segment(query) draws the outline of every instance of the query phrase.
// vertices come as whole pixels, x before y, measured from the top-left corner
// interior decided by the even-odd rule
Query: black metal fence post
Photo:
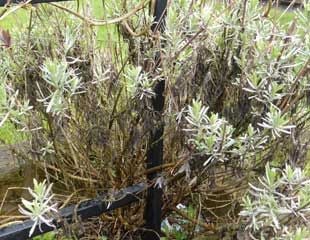
[[[163,112],[164,108],[164,103],[165,99],[164,96],[165,82],[162,78],[156,85],[154,91],[156,95],[152,100],[153,108],[155,114],[157,115],[153,130],[150,137],[149,141],[149,145],[147,153],[147,168],[151,168],[162,165],[163,161],[163,142],[164,124],[163,120],[161,116]],[[162,213],[161,209],[162,205],[162,189],[155,187],[148,188],[145,211],[144,215],[146,231],[143,233],[142,238],[144,240],[156,240],[160,239],[161,221],[161,217]],[[155,18],[154,23],[152,26],[152,31],[155,32],[159,31],[162,32],[164,31],[165,20],[167,5],[167,0],[156,0],[155,4],[154,15]],[[158,175],[158,173],[147,174],[148,181],[153,181]],[[160,63],[160,52],[157,52],[155,58],[156,68]]]

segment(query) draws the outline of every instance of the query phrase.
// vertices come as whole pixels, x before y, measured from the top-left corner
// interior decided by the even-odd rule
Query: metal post
[[[164,123],[161,115],[162,115],[164,107],[164,103],[165,99],[164,96],[165,82],[162,78],[156,85],[154,91],[156,95],[152,100],[153,109],[156,116],[154,123],[154,130],[151,132],[147,154],[147,168],[151,168],[162,165],[163,161],[163,143]],[[161,228],[161,221],[162,193],[163,195],[162,189],[156,187],[152,187],[148,189],[146,204],[144,216],[145,220],[145,227],[146,231],[142,235],[142,240],[159,240],[161,236],[159,236]],[[155,20],[152,26],[152,31],[155,32],[159,31],[162,32],[164,31],[164,24],[166,13],[167,4],[167,0],[156,0],[155,5],[154,14]],[[147,178],[149,182],[153,181],[158,175],[158,173],[147,174]],[[156,65],[160,65],[160,52],[157,52],[155,59]]]

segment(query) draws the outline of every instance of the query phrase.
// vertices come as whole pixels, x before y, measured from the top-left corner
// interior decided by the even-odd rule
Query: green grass
[[[26,26],[27,23],[29,18],[29,10],[25,9],[20,9],[6,17],[2,20],[0,22],[0,28],[5,29],[11,29],[15,27],[16,26]],[[0,8],[0,13],[2,9],[3,8]]]
[[[12,123],[5,123],[0,129],[0,142],[6,144],[13,144],[18,142],[22,142],[21,141],[26,138],[25,137],[22,133],[17,131],[15,127]]]
[[[272,8],[270,12],[270,13],[269,17],[275,21],[279,21],[281,25],[287,25],[293,22],[294,18],[295,18],[296,12],[294,11],[287,11],[284,15],[283,13],[283,9],[273,8]]]
[[[0,28],[9,30],[15,28],[15,27],[22,28],[26,28],[28,25],[29,21],[30,13],[29,9],[25,8],[27,9],[19,9],[8,16],[3,19],[5,20],[0,21]],[[91,2],[90,0],[90,5],[93,15],[94,18],[100,19],[104,19],[106,15],[111,15],[113,11],[103,7],[103,2],[105,1],[99,0],[92,0]],[[115,26],[106,26],[102,27],[97,27],[98,29],[97,35],[100,42],[107,40],[110,40],[109,36],[114,35],[115,35],[116,31]],[[81,5],[80,9],[85,6],[86,1],[81,1],[80,4]],[[76,3],[65,3],[69,5],[74,5],[75,10],[77,6],[77,4]],[[0,12],[1,14],[1,10],[4,8],[0,8]]]

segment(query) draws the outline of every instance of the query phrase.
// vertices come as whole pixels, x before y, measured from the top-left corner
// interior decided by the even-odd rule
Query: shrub
[[[79,198],[71,198],[75,201],[94,195],[95,191],[104,190],[110,192],[146,179],[145,161],[150,133],[158,124],[157,119],[163,118],[165,126],[164,138],[165,162],[160,178],[151,183],[165,188],[163,217],[169,217],[179,203],[200,206],[194,217],[203,228],[187,227],[189,237],[212,234],[218,237],[238,235],[239,225],[237,220],[242,196],[247,190],[249,181],[261,175],[268,162],[287,170],[281,178],[282,194],[297,194],[294,189],[284,190],[290,187],[297,187],[284,179],[287,174],[299,174],[295,168],[304,166],[308,144],[306,140],[309,135],[309,36],[308,32],[309,12],[309,3],[305,2],[303,10],[296,10],[294,21],[286,25],[268,16],[269,9],[255,1],[238,1],[228,4],[208,3],[204,1],[188,1],[178,0],[170,3],[167,15],[165,33],[153,34],[149,31],[151,18],[144,9],[120,23],[111,31],[107,28],[107,37],[103,46],[96,41],[97,28],[93,28],[94,22],[80,23],[78,19],[65,18],[62,11],[39,8],[33,17],[30,33],[15,31],[11,33],[15,44],[1,51],[1,80],[5,82],[6,96],[3,113],[6,119],[28,134],[34,160],[44,169],[47,179],[58,182],[62,190],[86,189]],[[272,199],[275,193],[251,187],[257,192],[250,198],[246,198],[241,213],[247,221],[247,231],[254,236],[259,228],[264,235],[271,225],[276,230],[271,233],[274,237],[301,236],[307,232],[303,229],[286,227],[275,218],[259,219],[259,226],[249,220],[249,205],[256,210],[264,206],[261,197]],[[100,233],[108,236],[135,232],[143,224],[141,203],[131,207],[129,211],[122,211],[103,218],[107,230]],[[156,82],[165,81],[165,107],[162,115],[152,109]],[[160,68],[154,61],[160,50],[161,58]],[[132,1],[126,8],[132,9],[136,1]],[[113,228],[115,222],[122,223],[118,229]],[[41,28],[48,16],[49,25]],[[125,10],[119,6],[117,14]],[[190,221],[194,227],[197,221]],[[289,162],[292,168],[286,167]]]

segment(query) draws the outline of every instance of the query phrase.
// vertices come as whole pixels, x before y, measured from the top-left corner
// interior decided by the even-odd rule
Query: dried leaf
[[[0,30],[0,46],[5,46],[3,47],[9,48],[11,45],[11,36],[9,32],[10,31],[8,31],[1,29]]]

